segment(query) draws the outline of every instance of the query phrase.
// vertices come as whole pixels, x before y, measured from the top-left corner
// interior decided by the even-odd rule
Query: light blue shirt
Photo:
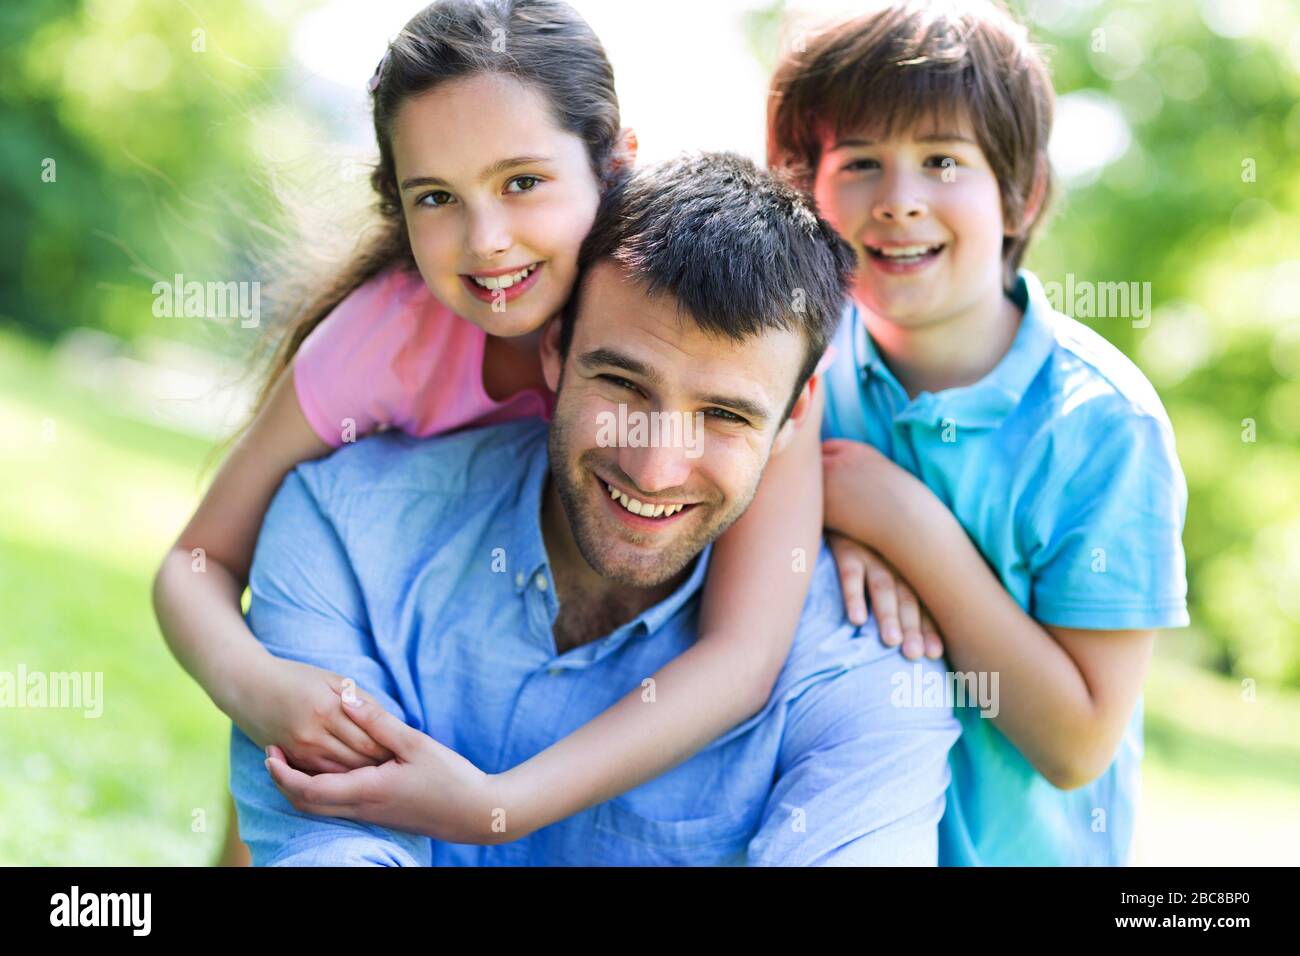
[[[545,424],[523,421],[421,441],[396,432],[378,434],[290,472],[266,516],[251,571],[250,627],[272,653],[349,676],[405,721],[492,773],[514,767],[597,716],[693,643],[709,550],[702,553],[677,591],[609,635],[558,655],[551,629],[559,607],[538,521],[548,464]],[[950,707],[899,707],[893,689],[910,664],[880,643],[873,623],[856,628],[846,621],[833,560],[824,546],[812,569],[811,591],[790,656],[764,709],[685,762],[639,788],[510,843],[490,847],[458,845],[358,822],[299,814],[274,787],[257,746],[236,728],[231,737],[231,779],[242,835],[257,865],[377,865],[934,864],[949,772],[946,756],[959,731]]]
[[[1153,388],[1131,362],[1097,333],[1052,309],[1036,277],[1022,269],[1012,296],[1025,313],[1010,350],[993,370],[976,384],[910,398],[885,364],[855,307],[850,306],[835,338],[836,354],[829,373],[823,436],[866,441],[926,484],[953,513],[1015,600],[1040,624],[1085,629],[1152,629],[1187,625],[1185,565],[1181,539],[1187,496],[1170,422]],[[1139,699],[1115,759],[1107,771],[1089,786],[1066,792],[1055,789],[975,707],[957,707],[963,734],[949,756],[954,775],[940,832],[940,862],[946,865],[1124,864],[1128,862],[1140,777],[1143,708]]]

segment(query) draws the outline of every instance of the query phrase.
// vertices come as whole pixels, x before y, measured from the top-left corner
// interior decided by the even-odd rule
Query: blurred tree
[[[217,340],[202,322],[173,322],[164,330],[152,313],[152,284],[181,273],[204,282],[249,279],[246,241],[258,228],[246,212],[256,207],[258,116],[275,102],[287,44],[288,24],[269,12],[273,5],[247,0],[190,3],[183,0],[58,0],[36,4],[0,5],[0,158],[0,185],[6,210],[0,230],[7,253],[0,262],[0,318],[46,339],[69,327],[91,325],[128,337],[149,329],[152,334],[210,342]],[[274,4],[287,16],[302,3]]]

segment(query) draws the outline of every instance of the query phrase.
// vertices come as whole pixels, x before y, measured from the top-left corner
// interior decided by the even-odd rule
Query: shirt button
[[[519,571],[516,576],[516,583],[517,587],[523,587],[525,580],[525,576],[523,572]]]
[[[559,676],[563,672],[564,668],[558,667],[552,667],[547,670],[548,675],[554,677]]]
[[[544,575],[540,573],[535,576],[534,582],[538,590],[543,591],[547,590],[547,581]]]

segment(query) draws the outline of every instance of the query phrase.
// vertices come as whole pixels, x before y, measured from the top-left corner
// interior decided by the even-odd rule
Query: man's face
[[[592,267],[583,281],[581,304],[567,360],[559,358],[559,321],[549,326],[541,351],[549,385],[559,393],[549,438],[551,475],[579,550],[589,565],[602,576],[633,587],[653,587],[670,580],[741,515],[751,501],[774,443],[785,444],[807,405],[807,387],[783,428],[780,423],[803,362],[806,346],[800,333],[773,331],[741,341],[706,336],[669,296],[648,298],[641,285],[626,278],[620,266],[606,260]]]

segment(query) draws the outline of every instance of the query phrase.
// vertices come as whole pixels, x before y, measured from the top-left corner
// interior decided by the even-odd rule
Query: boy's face
[[[827,139],[815,176],[814,193],[821,213],[853,248],[857,259],[853,294],[862,305],[888,322],[907,328],[923,328],[963,314],[1002,293],[1002,243],[1004,231],[999,185],[978,143],[967,117],[949,121],[931,121],[883,140],[869,129]]]

